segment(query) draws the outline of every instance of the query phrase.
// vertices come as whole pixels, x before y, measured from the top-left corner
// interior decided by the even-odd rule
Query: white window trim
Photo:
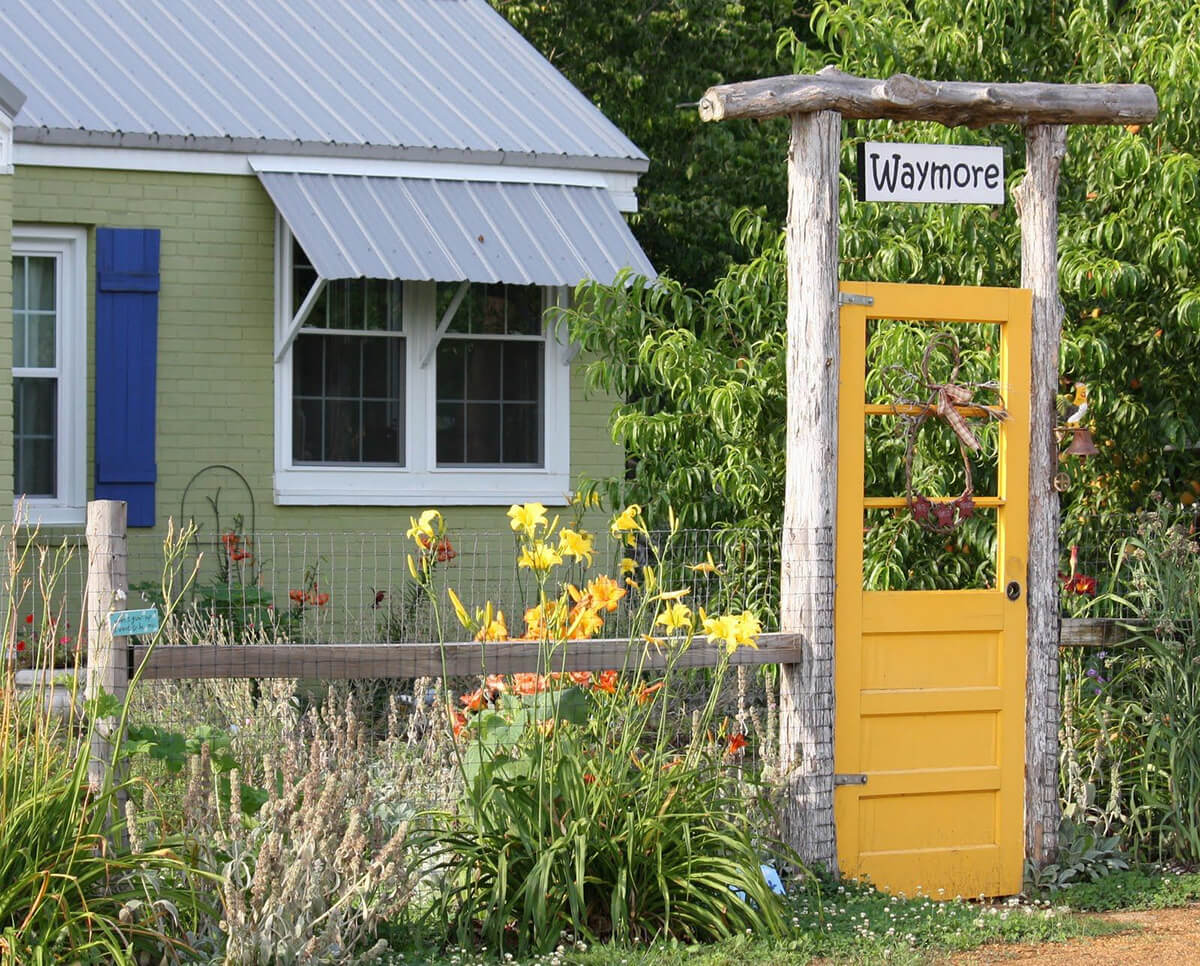
[[[415,506],[496,506],[531,501],[562,506],[570,501],[570,350],[561,334],[553,332],[547,337],[544,362],[544,465],[540,467],[440,467],[436,465],[436,402],[435,365],[423,369],[420,362],[433,350],[436,325],[436,287],[433,282],[404,282],[404,331],[406,338],[405,467],[295,465],[292,459],[292,346],[288,346],[275,365],[275,450],[274,501],[276,505]],[[277,217],[275,264],[275,344],[282,347],[292,321],[292,235],[281,217]],[[549,289],[551,304],[566,305],[566,288]]]
[[[86,382],[87,308],[86,295],[87,265],[87,234],[85,229],[52,225],[14,225],[12,231],[12,255],[52,255],[58,259],[56,299],[60,309],[56,327],[58,441],[57,454],[58,496],[54,498],[38,497],[14,498],[14,520],[45,525],[82,525],[86,519],[86,425],[87,415]]]

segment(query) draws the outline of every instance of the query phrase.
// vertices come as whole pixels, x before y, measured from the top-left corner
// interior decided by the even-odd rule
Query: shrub
[[[463,713],[451,710],[445,725],[461,737],[457,750],[461,788],[456,809],[433,814],[429,837],[443,885],[439,907],[461,944],[521,953],[550,951],[565,932],[585,941],[667,938],[690,942],[717,939],[746,930],[780,936],[785,928],[781,903],[765,882],[760,864],[783,847],[758,839],[747,819],[746,790],[756,783],[730,766],[742,759],[745,736],[724,734],[714,712],[733,649],[752,645],[760,625],[750,613],[698,617],[709,638],[725,645],[702,707],[690,715],[678,713],[682,662],[697,630],[697,615],[656,579],[671,545],[654,547],[636,506],[627,509],[613,522],[615,532],[648,545],[649,562],[639,570],[640,584],[601,576],[580,588],[550,579],[565,557],[591,560],[592,536],[548,521],[538,503],[509,510],[519,540],[518,563],[536,578],[539,602],[525,614],[525,640],[538,643],[539,670],[506,678],[485,675],[478,690],[462,696]],[[639,595],[630,642],[611,655],[619,670],[567,671],[571,643],[596,636],[627,591]],[[508,640],[507,619],[489,604],[472,614],[450,593],[459,620],[479,640]],[[444,535],[441,515],[429,511],[412,527],[418,550]],[[431,569],[425,552],[409,563],[416,579],[427,579]],[[653,654],[663,654],[663,673],[650,683]]]

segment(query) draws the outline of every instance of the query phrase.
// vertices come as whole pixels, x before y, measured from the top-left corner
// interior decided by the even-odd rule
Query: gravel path
[[[989,946],[956,956],[946,962],[955,966],[989,966],[993,964],[1036,963],[1040,966],[1138,966],[1143,963],[1158,966],[1200,966],[1200,904],[1183,908],[1103,914],[1106,920],[1128,925],[1130,931],[1098,938],[1073,940],[1062,944]]]

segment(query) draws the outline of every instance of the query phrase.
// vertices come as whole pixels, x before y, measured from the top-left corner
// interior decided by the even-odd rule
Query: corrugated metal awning
[[[366,277],[442,281],[504,282],[514,284],[573,285],[586,277],[609,283],[622,267],[653,276],[653,269],[607,192],[603,187],[260,171],[259,178],[320,276],[329,279]]]

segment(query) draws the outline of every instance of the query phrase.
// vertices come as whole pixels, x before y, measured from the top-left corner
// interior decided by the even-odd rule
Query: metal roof
[[[620,268],[628,267],[641,274],[654,275],[653,269],[606,190],[600,187],[260,171],[259,178],[321,277],[329,279],[366,277],[572,286],[586,277],[610,283]]]
[[[483,0],[0,0],[0,71],[29,95],[15,122],[17,141],[218,150],[411,156],[412,150],[483,154],[478,160],[495,160],[488,153],[608,160],[591,166],[643,171],[646,156]]]

